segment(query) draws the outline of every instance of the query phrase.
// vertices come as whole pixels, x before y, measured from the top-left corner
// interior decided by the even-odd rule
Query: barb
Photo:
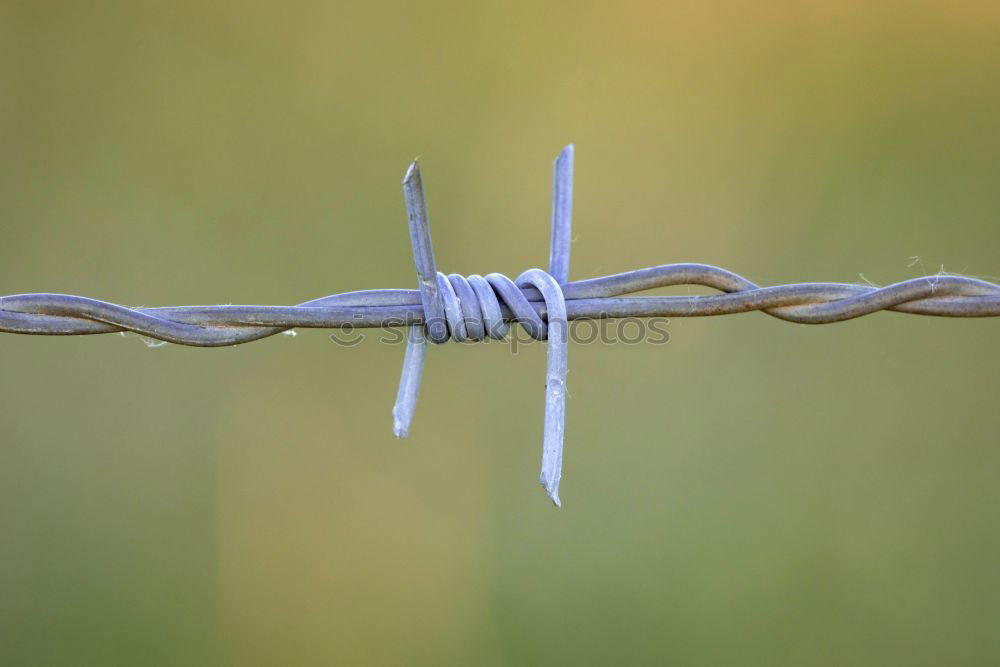
[[[941,317],[1000,317],[1000,285],[963,276],[939,275],[913,279],[885,286],[819,282],[763,287],[735,273],[706,264],[668,264],[569,283],[574,147],[570,144],[560,154],[554,163],[552,225],[549,271],[530,269],[513,281],[500,274],[462,276],[437,272],[419,164],[413,162],[403,182],[419,289],[376,289],[330,295],[293,306],[234,305],[131,308],[78,296],[55,294],[26,294],[0,297],[0,332],[40,335],[87,335],[131,331],[156,340],[183,345],[209,347],[237,345],[265,338],[295,328],[319,328],[409,326],[399,393],[393,410],[395,435],[407,436],[418,396],[427,343],[505,337],[514,321],[535,338],[548,341],[545,423],[541,483],[557,506],[564,430],[567,326],[568,320],[628,317],[694,317],[759,311],[790,322],[816,324],[840,322],[883,310]],[[701,296],[624,296],[638,292],[676,285],[698,285],[718,290],[720,294]]]
[[[410,328],[397,398],[393,410],[394,432],[399,439],[407,437],[417,402],[428,340],[440,344],[450,337],[457,341],[505,338],[509,328],[501,312],[501,300],[533,338],[549,341],[548,351],[543,455],[540,482],[554,504],[560,506],[558,491],[561,475],[565,406],[565,381],[567,369],[567,325],[565,300],[560,285],[568,276],[570,242],[573,145],[565,148],[555,162],[551,251],[550,256],[551,271],[562,279],[538,269],[530,269],[513,281],[501,274],[461,276],[457,274],[447,275],[437,272],[422,181],[417,161],[411,163],[403,182],[414,260],[426,322],[422,331],[416,327]],[[540,292],[547,310],[545,322],[518,288],[531,286]]]

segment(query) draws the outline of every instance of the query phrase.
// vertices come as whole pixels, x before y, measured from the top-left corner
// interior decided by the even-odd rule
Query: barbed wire
[[[293,306],[230,305],[133,308],[79,296],[43,293],[0,296],[0,332],[39,335],[87,335],[131,331],[156,340],[188,346],[213,347],[237,345],[265,338],[294,328],[409,327],[403,370],[393,416],[396,436],[406,438],[415,408],[427,343],[504,338],[515,321],[534,338],[548,341],[545,423],[541,483],[555,504],[559,505],[565,401],[568,320],[632,317],[687,317],[720,315],[758,311],[789,322],[812,324],[840,322],[883,310],[941,317],[1000,317],[1000,285],[983,280],[941,273],[881,287],[844,283],[814,282],[763,287],[731,271],[698,263],[668,264],[578,281],[568,282],[571,229],[574,149],[570,144],[559,155],[554,163],[552,226],[549,271],[530,269],[514,280],[497,273],[465,276],[437,272],[419,164],[412,162],[403,181],[418,288],[364,290],[326,296]],[[692,284],[718,290],[721,294],[694,296],[624,296],[652,289]]]

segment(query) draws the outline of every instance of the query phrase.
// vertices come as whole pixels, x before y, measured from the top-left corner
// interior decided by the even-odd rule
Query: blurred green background
[[[394,440],[390,415],[403,349],[370,341],[346,350],[317,330],[228,349],[147,348],[137,336],[59,338],[0,336],[0,663],[5,665],[638,664],[709,665],[989,665],[1000,663],[1000,482],[998,321],[921,318],[887,313],[822,328],[793,325],[758,314],[672,321],[670,345],[572,347],[562,511],[552,508],[537,483],[542,427],[544,345],[433,348],[410,440]],[[196,2],[42,3],[0,1],[0,293],[63,291],[127,304],[290,303],[352,289],[414,286],[400,182],[409,159],[421,155],[439,262],[444,271],[516,273],[547,262],[551,160],[566,142],[577,146],[573,279],[676,261],[715,263],[767,284],[818,280],[890,282],[944,270],[985,277],[1000,275],[1000,39],[1000,7],[987,2],[465,3]]]

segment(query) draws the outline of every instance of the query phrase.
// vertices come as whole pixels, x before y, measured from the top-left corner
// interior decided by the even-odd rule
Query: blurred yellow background
[[[369,341],[345,350],[315,330],[227,349],[147,348],[136,335],[63,338],[0,336],[0,663],[5,665],[638,664],[707,665],[983,665],[1000,663],[999,320],[948,320],[884,313],[828,327],[797,326],[756,314],[671,321],[668,346],[572,346],[562,511],[554,510],[539,487],[545,346],[453,345],[432,349],[410,440],[394,439],[389,415],[404,349]],[[351,289],[415,286],[400,181],[410,158],[422,159],[439,266],[448,273],[518,272],[547,263],[551,160],[565,143],[577,144],[572,279],[678,261],[716,263],[764,284],[817,280],[891,282],[944,270],[985,277],[1000,275],[1000,7],[978,2],[473,3],[0,2],[0,294],[61,291],[137,306],[219,303],[287,304]]]

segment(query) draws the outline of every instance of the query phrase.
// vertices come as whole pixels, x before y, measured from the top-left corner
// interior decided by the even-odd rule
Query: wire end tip
[[[408,421],[401,419],[398,415],[394,413],[393,426],[393,432],[398,439],[405,439],[408,437],[409,425]]]
[[[419,158],[415,158],[410,164],[403,179],[403,184],[407,184],[416,179],[420,176]]]
[[[561,501],[558,492],[558,483],[551,485],[544,480],[540,480],[541,484],[550,499],[557,508],[561,508]]]
[[[561,161],[566,159],[570,159],[573,157],[575,148],[573,143],[568,144],[562,149],[557,158],[557,161]]]

